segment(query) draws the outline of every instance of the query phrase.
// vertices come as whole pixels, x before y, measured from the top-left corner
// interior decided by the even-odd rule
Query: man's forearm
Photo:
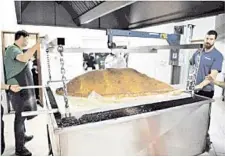
[[[206,86],[211,83],[211,81],[207,79],[206,79],[200,83],[199,86],[202,88]],[[210,75],[213,79],[214,81],[216,79],[218,72],[217,70],[211,70],[211,74]]]
[[[35,52],[36,52],[37,48],[37,47],[35,44],[34,46],[26,51],[23,55],[24,55],[24,59],[28,61],[33,57]]]
[[[23,62],[27,62],[33,57],[35,52],[39,47],[38,43],[37,45],[36,43],[32,48],[28,49],[25,53],[17,55],[16,59],[19,61]]]
[[[205,80],[203,81],[199,84],[202,88],[208,85],[209,83],[210,85],[210,81],[209,80]]]
[[[222,88],[225,88],[225,82],[218,81],[214,81],[214,84]]]

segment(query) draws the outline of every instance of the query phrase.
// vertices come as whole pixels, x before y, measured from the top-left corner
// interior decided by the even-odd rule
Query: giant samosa
[[[100,95],[104,97],[116,97],[120,98],[127,97],[133,97],[151,95],[168,93],[174,90],[171,86],[165,83],[150,77],[135,70],[131,68],[126,68],[118,69],[110,68],[110,69],[91,71],[77,77],[76,77],[69,82],[68,81],[67,86],[68,96],[81,97],[88,97],[93,91]],[[56,94],[63,95],[63,89],[59,87],[56,91]]]

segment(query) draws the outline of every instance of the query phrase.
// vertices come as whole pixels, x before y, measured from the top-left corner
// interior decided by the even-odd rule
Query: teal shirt
[[[14,84],[18,85],[18,83],[16,79],[14,77],[22,71],[25,67],[27,63],[21,62],[17,60],[16,61],[16,56],[19,54],[23,53],[23,52],[18,46],[14,45],[8,47],[5,53],[4,59],[4,63],[6,79],[7,84],[11,84],[15,85]]]

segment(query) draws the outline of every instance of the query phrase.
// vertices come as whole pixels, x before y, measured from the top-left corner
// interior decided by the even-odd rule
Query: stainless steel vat
[[[83,124],[66,127],[60,127],[56,124],[59,117],[53,114],[49,114],[49,123],[48,123],[51,147],[54,155],[59,155],[63,156],[72,155],[72,156],[79,155],[94,155],[98,156],[105,155],[109,156],[114,155],[116,156],[137,155],[197,155],[203,153],[206,146],[206,137],[209,126],[210,106],[212,101],[214,100],[199,96],[196,96],[195,99],[191,98],[179,99],[154,103],[150,103],[145,105],[142,104],[135,107],[141,107],[152,108],[147,112],[140,112],[133,114],[106,120],[98,119],[97,122],[88,122],[88,120]],[[54,106],[49,100],[48,103],[48,107],[50,108]],[[107,111],[107,114],[110,114],[118,111]],[[106,112],[105,110],[102,114]]]

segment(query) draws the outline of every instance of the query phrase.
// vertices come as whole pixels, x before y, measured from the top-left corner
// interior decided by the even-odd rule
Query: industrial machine
[[[134,101],[126,102],[121,102],[117,104],[107,106],[93,109],[73,110],[72,106],[79,102],[69,100],[66,87],[67,80],[65,76],[65,72],[63,54],[68,51],[64,47],[65,41],[62,37],[46,44],[46,54],[49,59],[49,49],[57,49],[60,55],[60,59],[62,80],[56,83],[58,86],[62,86],[64,90],[63,101],[59,101],[61,98],[55,94],[54,80],[52,80],[50,71],[51,67],[48,63],[49,75],[49,80],[46,87],[43,90],[46,102],[45,107],[46,110],[41,113],[48,113],[48,124],[47,128],[48,132],[50,153],[54,155],[132,155],[198,155],[203,153],[207,146],[207,140],[206,138],[209,127],[209,120],[211,104],[214,100],[194,94],[194,81],[188,83],[187,91],[177,96],[161,96],[143,100],[138,98]],[[157,49],[186,49],[201,48],[201,44],[191,44],[181,45],[176,42],[180,39],[180,34],[172,34],[128,31],[114,30],[107,30],[109,49],[99,50],[97,52],[106,52],[120,49],[132,53],[139,48],[117,47],[112,40],[112,36],[125,36],[134,37],[157,38],[166,39],[170,45],[162,46],[152,46],[140,47],[141,52],[156,52]],[[93,51],[93,49],[70,48],[69,51],[78,52],[82,52]],[[23,115],[35,114],[26,112]],[[196,79],[193,76],[189,78]],[[133,112],[125,112],[128,110]]]

